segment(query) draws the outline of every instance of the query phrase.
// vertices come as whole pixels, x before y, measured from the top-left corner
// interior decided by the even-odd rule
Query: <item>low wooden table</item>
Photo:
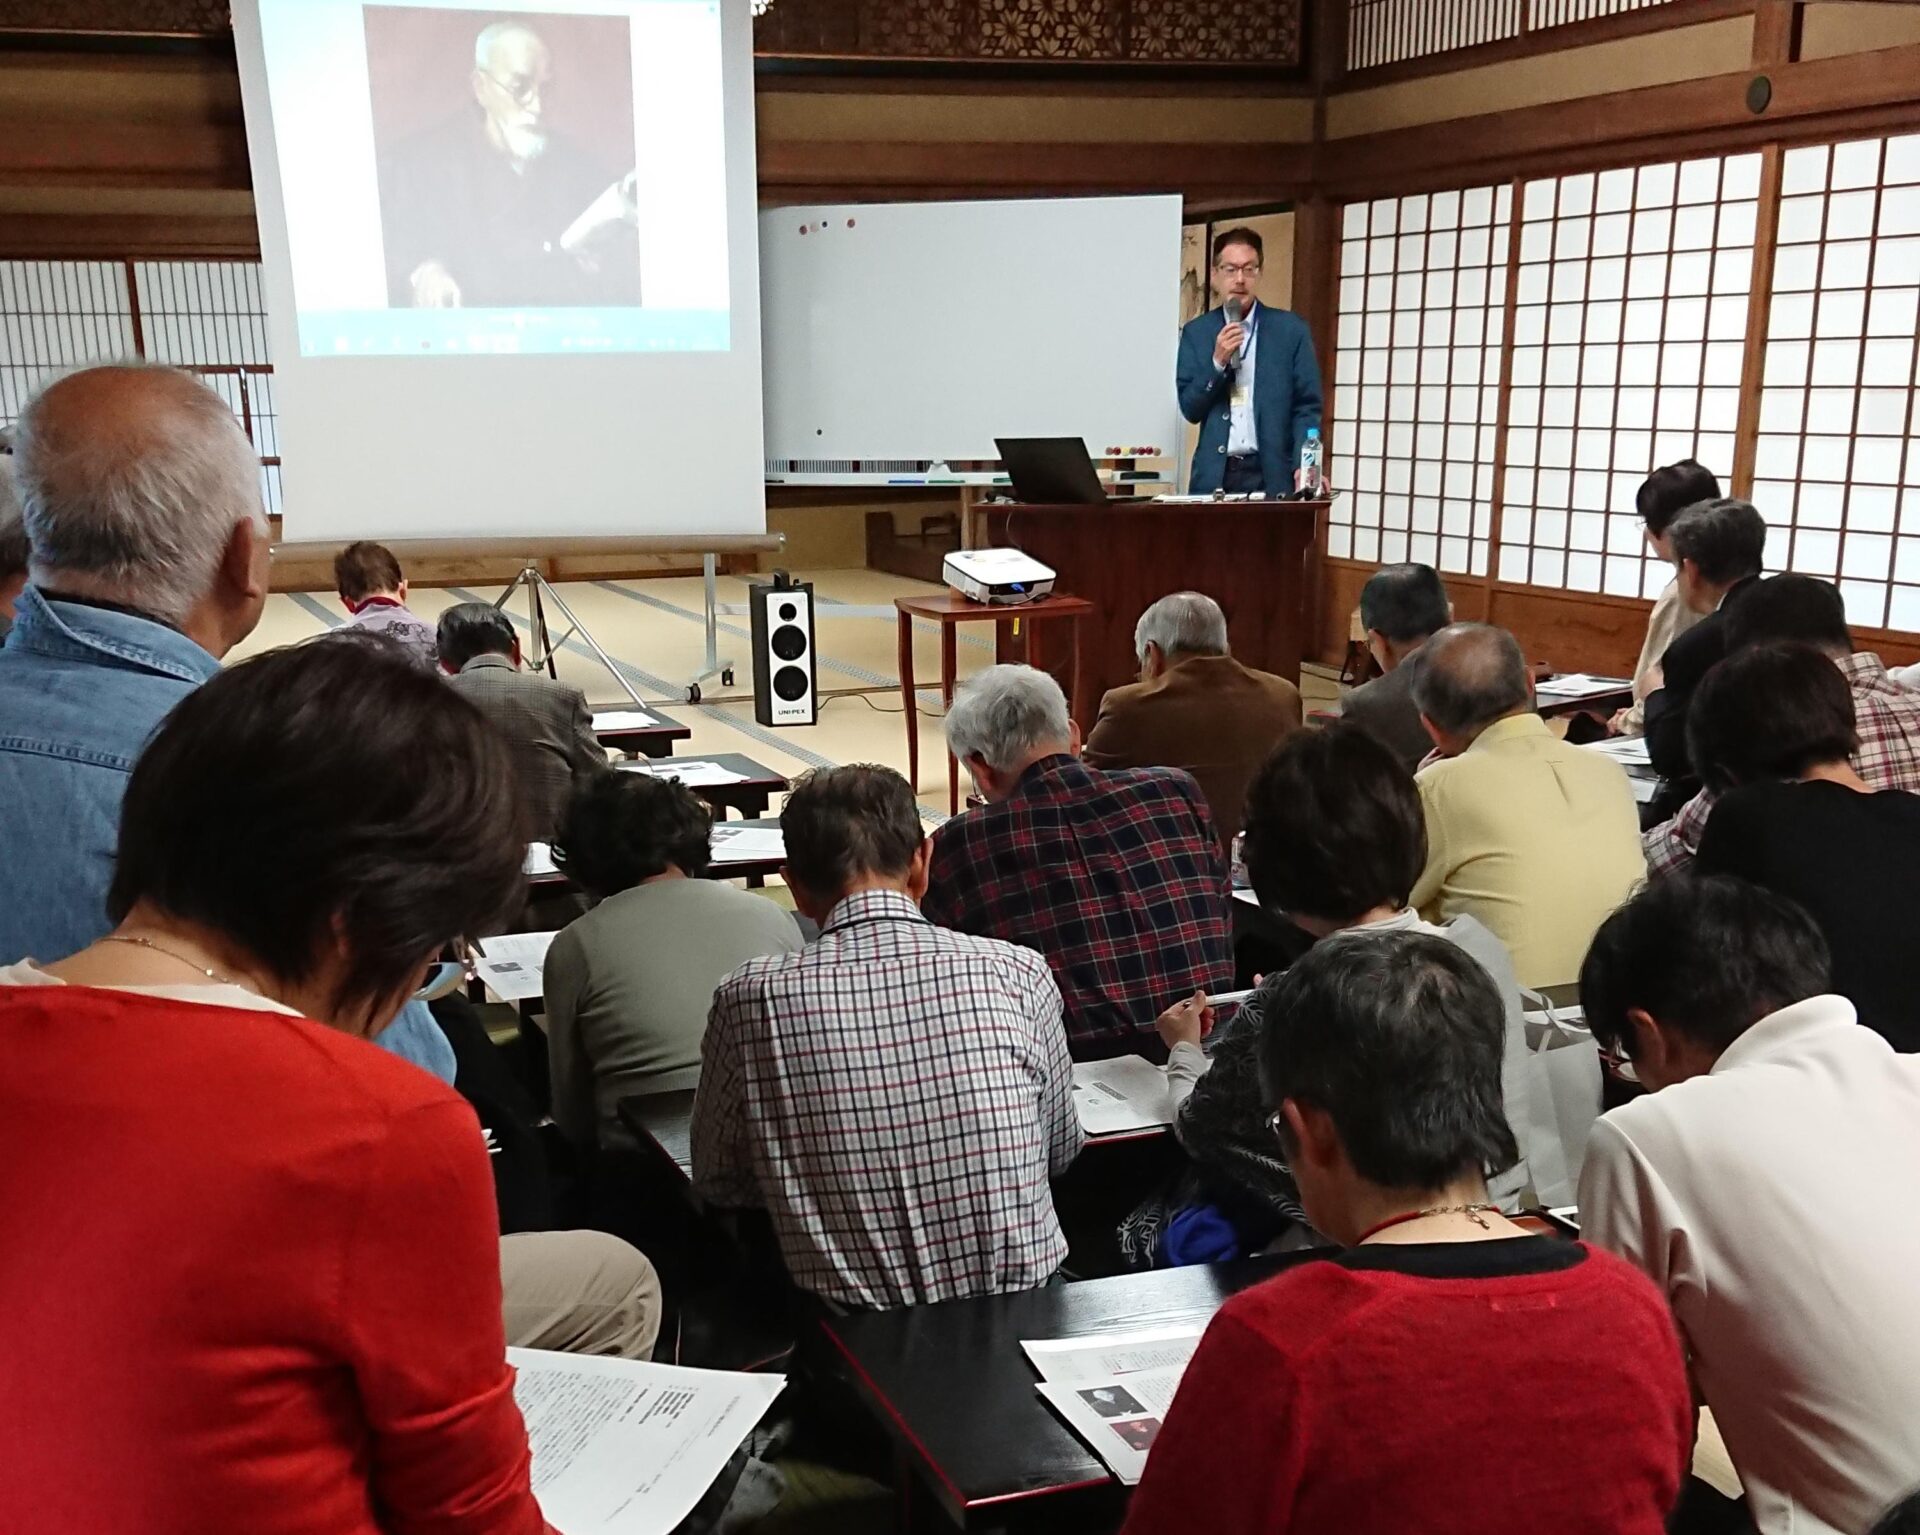
[[[993,622],[998,628],[997,658],[1012,659],[1014,624],[1024,621],[1027,664],[1042,668],[1042,631],[1046,620],[1070,620],[1071,713],[1084,729],[1089,728],[1081,638],[1081,622],[1097,611],[1088,599],[1056,592],[1036,601],[1000,605],[980,603],[951,592],[896,598],[899,669],[904,702],[909,756],[909,778],[918,793],[919,749],[917,708],[913,650],[913,619],[922,618],[939,625],[941,693],[944,705],[952,705],[957,671],[957,625],[968,622]],[[959,762],[948,752],[950,814],[959,813]]]
[[[1114,1528],[1124,1514],[1127,1496],[1092,1450],[1055,1414],[1035,1389],[1036,1375],[1019,1344],[1026,1339],[1058,1339],[1186,1324],[1204,1326],[1227,1297],[1317,1255],[1303,1252],[1084,1281],[1024,1292],[829,1318],[822,1327],[844,1377],[951,1526],[961,1531]]]
[[[686,784],[687,789],[715,810],[717,819],[724,819],[729,811],[749,820],[766,816],[773,795],[786,793],[790,781],[782,774],[740,753],[715,753],[688,760],[709,761],[726,770],[741,775],[739,781],[727,784]]]
[[[690,727],[675,723],[650,711],[633,710],[620,712],[647,713],[655,720],[651,725],[633,725],[594,730],[595,739],[603,746],[633,758],[643,757],[657,759],[669,757],[673,754],[675,743],[689,739],[692,733]]]

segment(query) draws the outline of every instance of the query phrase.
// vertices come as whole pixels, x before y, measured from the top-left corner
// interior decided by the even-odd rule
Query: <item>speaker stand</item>
[[[717,645],[719,605],[717,599],[717,559],[714,553],[703,554],[705,642],[704,668],[691,678],[686,685],[687,702],[698,705],[702,700],[702,684],[718,677],[723,687],[731,689],[735,684],[734,660],[720,658]]]
[[[516,592],[525,588],[529,605],[530,663],[534,670],[544,670],[557,681],[556,652],[572,638],[578,636],[599,660],[621,689],[636,706],[644,706],[644,702],[612,659],[578,618],[536,565],[529,563],[524,566],[493,605],[503,611]],[[546,615],[546,605],[549,601],[570,626],[557,642],[552,641]],[[711,607],[709,617],[709,655],[713,646]]]

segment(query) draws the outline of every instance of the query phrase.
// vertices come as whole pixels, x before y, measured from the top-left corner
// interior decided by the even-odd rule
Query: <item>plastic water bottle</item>
[[[1300,451],[1299,468],[1300,472],[1298,488],[1319,496],[1324,486],[1322,471],[1322,444],[1319,429],[1310,428]]]

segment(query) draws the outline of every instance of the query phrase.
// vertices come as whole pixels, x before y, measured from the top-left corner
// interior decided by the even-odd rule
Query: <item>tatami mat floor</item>
[[[836,617],[835,605],[889,606],[893,597],[937,588],[886,573],[858,568],[797,573],[816,584],[820,687],[827,696],[814,726],[771,731],[753,719],[746,616],[722,616],[719,653],[737,663],[736,687],[723,691],[716,680],[703,686],[703,703],[687,705],[683,686],[705,664],[702,583],[698,577],[560,583],[561,597],[636,687],[648,707],[692,728],[693,737],[676,748],[682,758],[722,752],[740,752],[788,777],[825,763],[876,762],[907,771],[907,755],[892,617]],[[947,803],[942,727],[938,718],[938,636],[930,626],[916,636],[915,668],[921,694],[919,799],[930,816],[944,815]],[[316,636],[345,618],[333,594],[274,594],[259,629],[233,658]],[[578,637],[563,648],[557,664],[562,678],[582,688],[596,708],[625,703],[620,687]],[[481,588],[417,589],[408,605],[430,622],[456,601],[496,599],[499,586]],[[992,633],[986,625],[961,630],[957,656],[962,677],[992,662]],[[1337,692],[1330,680],[1311,675],[1302,680],[1310,705]],[[746,602],[746,582],[723,577],[719,592],[721,604]],[[508,605],[523,629],[529,607],[523,594]]]

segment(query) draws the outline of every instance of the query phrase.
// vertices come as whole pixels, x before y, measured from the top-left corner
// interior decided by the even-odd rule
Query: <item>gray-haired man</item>
[[[217,671],[222,657],[258,624],[268,588],[268,536],[255,453],[227,405],[200,381],[172,369],[115,366],[89,369],[58,380],[29,402],[17,425],[15,466],[30,549],[31,583],[19,597],[13,630],[0,654],[0,841],[23,882],[0,908],[0,961],[61,957],[88,946],[108,929],[104,908],[127,775],[146,739],[172,705]]]
[[[1299,689],[1283,678],[1244,666],[1230,654],[1226,617],[1216,601],[1198,592],[1185,591],[1165,596],[1145,610],[1136,627],[1135,645],[1142,681],[1108,691],[1085,747],[1085,762],[1098,769],[1162,766],[1182,768],[1198,781],[1222,844],[1229,845],[1240,828],[1247,789],[1260,765],[1285,736],[1303,724]]]
[[[1140,1052],[1165,1057],[1154,1022],[1172,1002],[1229,986],[1233,972],[1228,867],[1196,781],[1176,768],[1095,771],[1078,760],[1079,739],[1060,688],[1050,676],[1023,665],[995,665],[961,687],[946,719],[947,742],[988,804],[949,821],[936,832],[924,912],[942,926],[1035,948],[1050,961],[1064,998],[1069,1045],[1077,1059]]]

